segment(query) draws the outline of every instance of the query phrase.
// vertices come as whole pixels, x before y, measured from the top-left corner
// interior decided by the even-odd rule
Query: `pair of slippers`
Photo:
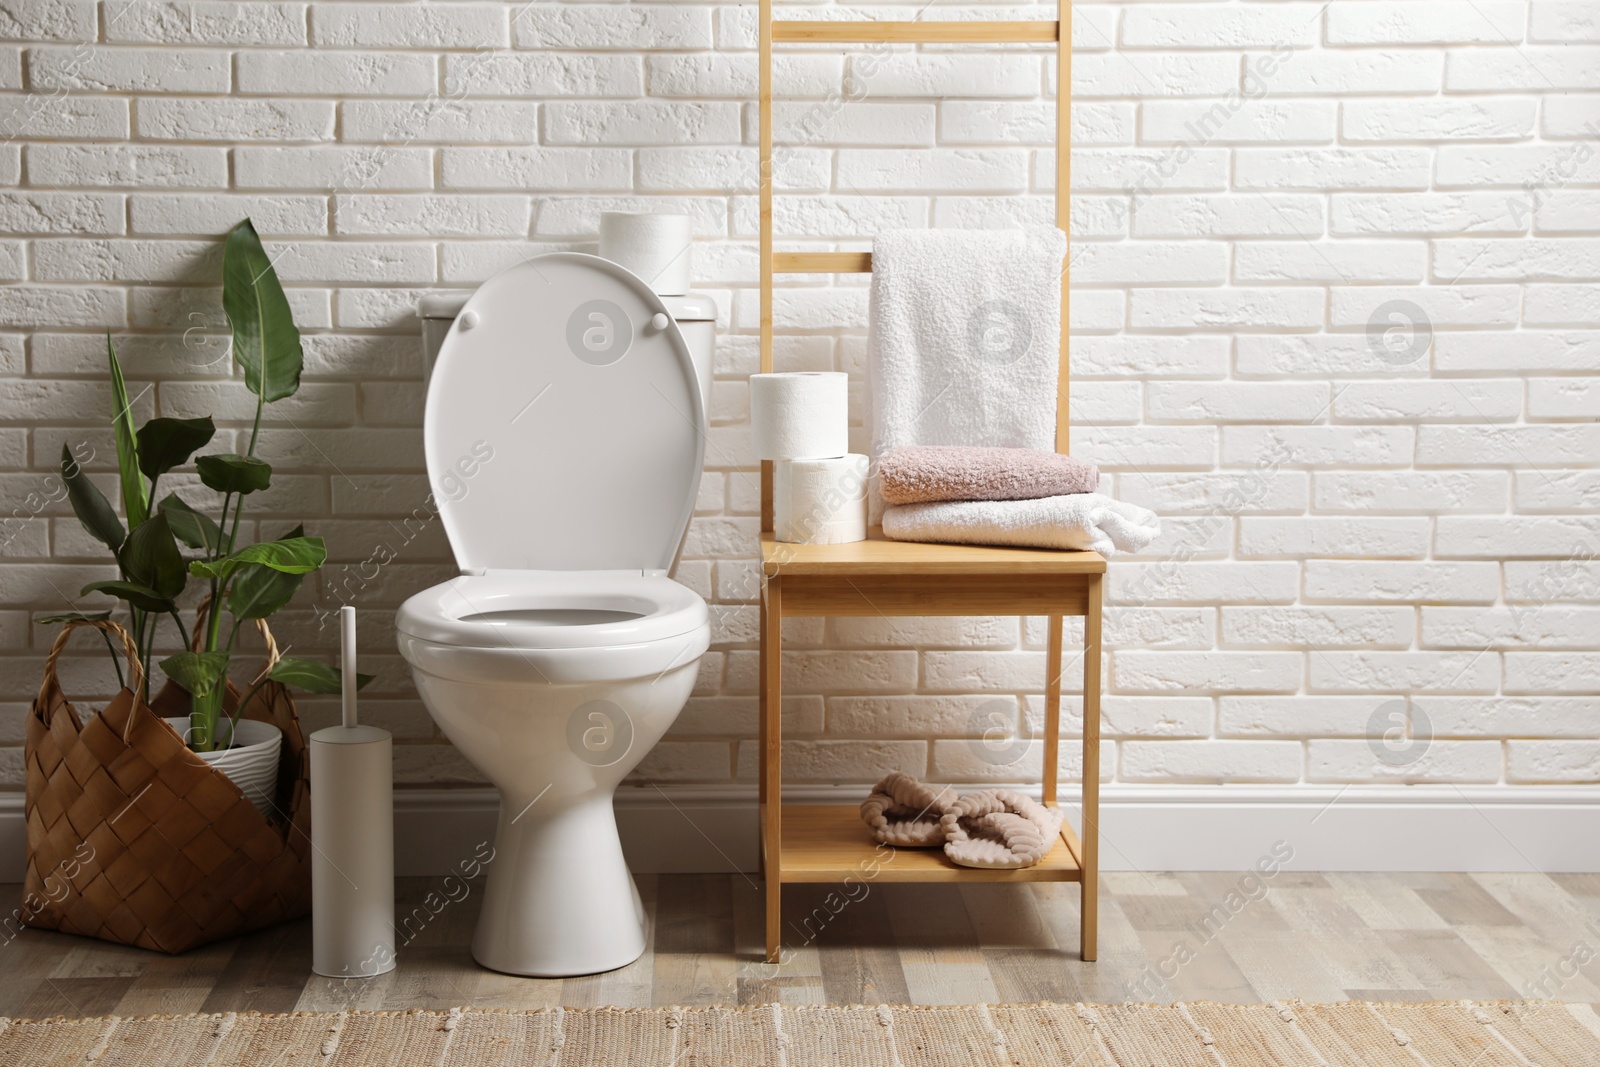
[[[1012,869],[1034,866],[1044,858],[1059,839],[1063,813],[1013,789],[991,789],[955,796],[949,788],[936,789],[897,771],[882,780],[861,807],[861,816],[877,841],[897,847],[943,847],[948,859],[962,867]]]

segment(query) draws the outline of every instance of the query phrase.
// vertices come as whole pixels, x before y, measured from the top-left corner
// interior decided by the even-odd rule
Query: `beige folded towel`
[[[878,460],[882,498],[890,505],[959,500],[1015,500],[1094,492],[1099,484],[1099,471],[1093,464],[1057,453],[1023,448],[964,446],[918,446],[891,448]]]

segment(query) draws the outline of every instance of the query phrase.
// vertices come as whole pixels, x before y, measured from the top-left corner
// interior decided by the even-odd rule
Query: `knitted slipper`
[[[1059,809],[1048,807],[1021,793],[1007,789],[982,790],[961,796],[946,810],[941,819],[947,857],[956,864],[967,867],[1009,869],[1033,866],[1042,860],[1058,842],[1063,815]]]
[[[862,818],[879,842],[899,847],[937,847],[944,843],[946,835],[940,820],[952,798],[948,789],[935,789],[908,775],[895,772],[883,778],[860,808]]]

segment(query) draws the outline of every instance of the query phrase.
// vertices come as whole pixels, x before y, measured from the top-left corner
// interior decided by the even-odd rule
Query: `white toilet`
[[[630,963],[646,948],[643,907],[622,853],[612,807],[614,789],[671,725],[689,696],[711,630],[702,598],[667,577],[690,519],[702,466],[715,312],[702,297],[659,297],[635,276],[599,257],[559,252],[526,261],[487,280],[470,298],[429,297],[423,309],[431,366],[424,427],[431,490],[462,575],[409,598],[397,613],[398,643],[428,710],[449,739],[500,791],[502,808],[472,955],[490,969],[522,975],[561,976],[600,972]]]

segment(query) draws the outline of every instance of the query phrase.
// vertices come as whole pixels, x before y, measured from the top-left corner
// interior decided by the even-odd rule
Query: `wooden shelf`
[[[917,575],[993,573],[1009,575],[1028,574],[1104,574],[1107,560],[1096,552],[908,542],[886,539],[878,527],[871,528],[866,541],[831,545],[799,544],[777,541],[772,531],[761,533],[761,544],[764,572],[769,575]]]
[[[819,21],[775,20],[771,23],[772,41],[788,42],[868,43],[1056,43],[1060,35],[1060,24],[1055,20],[990,21],[886,21],[854,20]]]
[[[782,811],[782,842],[778,866],[782,883],[838,883],[849,877],[863,882],[974,882],[1079,881],[1081,848],[1072,827],[1064,821],[1060,842],[1037,866],[1018,869],[967,868],[951,863],[940,849],[893,848],[876,843],[863,823],[857,807],[784,804]]]

